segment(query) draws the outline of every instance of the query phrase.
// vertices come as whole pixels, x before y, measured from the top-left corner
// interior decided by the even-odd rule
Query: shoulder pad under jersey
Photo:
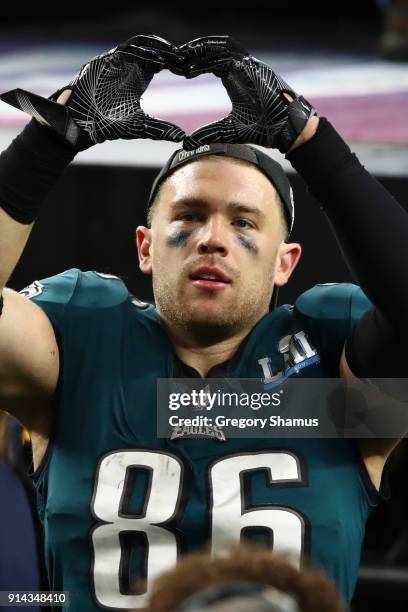
[[[372,307],[372,304],[359,286],[351,283],[329,283],[325,284],[319,284],[301,294],[295,302],[295,308],[299,314],[315,320],[353,322],[359,319],[368,309]]]
[[[19,292],[43,307],[46,303],[64,305],[68,304],[92,309],[106,308],[118,305],[127,299],[129,295],[128,289],[118,277],[111,275],[106,275],[92,271],[84,272],[74,268],[57,275],[39,281],[35,281],[29,286]]]

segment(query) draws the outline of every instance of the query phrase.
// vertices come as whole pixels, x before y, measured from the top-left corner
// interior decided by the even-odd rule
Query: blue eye
[[[252,229],[253,227],[253,226],[248,220],[244,219],[238,219],[234,222],[241,228],[244,229]]]

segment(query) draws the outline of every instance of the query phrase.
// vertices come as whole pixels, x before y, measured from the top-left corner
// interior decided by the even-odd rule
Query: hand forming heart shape
[[[315,110],[305,99],[295,93],[285,81],[268,66],[250,55],[245,48],[229,36],[210,36],[198,38],[178,47],[166,40],[154,35],[136,35],[108,52],[97,56],[84,65],[72,81],[47,99],[21,89],[16,89],[0,95],[0,99],[26,112],[51,127],[66,139],[78,152],[105,140],[145,138],[178,142],[184,139],[183,146],[188,150],[210,143],[249,143],[278,148],[282,152],[288,151]],[[190,135],[174,124],[148,115],[141,109],[140,100],[155,74],[164,68],[189,79],[204,73],[212,73],[220,78],[231,100],[232,110],[229,115],[221,120],[201,127]],[[56,102],[61,93],[68,89],[72,91],[67,104],[62,106]]]

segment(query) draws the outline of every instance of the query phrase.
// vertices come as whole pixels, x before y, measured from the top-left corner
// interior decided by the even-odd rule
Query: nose
[[[227,242],[227,236],[223,221],[221,218],[214,216],[206,222],[201,229],[197,246],[197,249],[200,254],[217,253],[224,255],[227,255],[228,251]]]

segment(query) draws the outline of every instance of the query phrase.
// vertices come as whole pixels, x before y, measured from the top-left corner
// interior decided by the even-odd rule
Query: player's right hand
[[[148,138],[155,140],[181,141],[185,135],[182,129],[171,123],[146,115],[140,105],[141,98],[155,74],[166,67],[177,73],[179,58],[177,47],[165,40],[154,35],[137,35],[109,51],[97,56],[84,65],[79,72],[67,86],[57,91],[48,99],[20,89],[16,89],[0,95],[1,99],[47,124],[65,138],[78,151],[84,150],[95,144],[106,140]],[[56,102],[67,88],[72,92],[65,106]]]

